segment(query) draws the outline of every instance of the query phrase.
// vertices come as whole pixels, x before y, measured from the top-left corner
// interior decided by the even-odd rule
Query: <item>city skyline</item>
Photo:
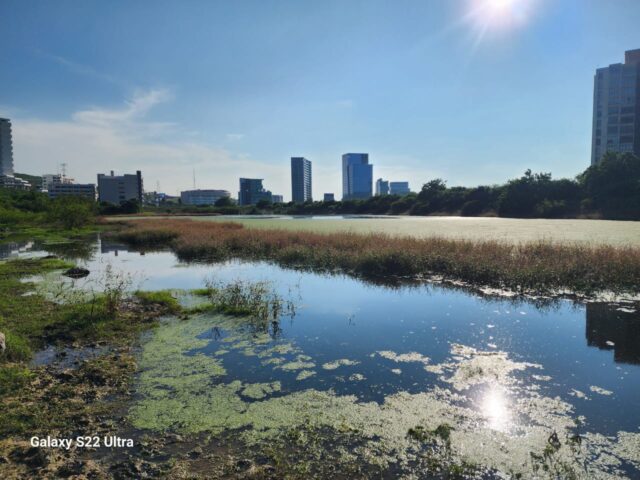
[[[279,1],[270,7],[254,2],[238,5],[195,2],[182,10],[168,2],[156,2],[153,9],[122,2],[107,5],[6,1],[0,5],[0,50],[4,67],[0,82],[0,116],[13,119],[15,172],[35,174],[55,173],[57,165],[67,162],[69,174],[82,184],[95,181],[93,164],[118,171],[143,170],[148,187],[175,195],[192,187],[192,171],[197,172],[198,188],[217,188],[235,192],[240,174],[265,179],[270,189],[290,199],[289,156],[298,153],[314,160],[314,190],[341,195],[340,154],[352,151],[368,151],[375,166],[375,177],[411,179],[414,191],[431,178],[445,178],[450,186],[502,183],[526,170],[551,171],[555,177],[572,177],[590,164],[593,75],[597,69],[620,61],[621,52],[640,47],[640,34],[634,21],[640,14],[639,2],[622,0],[614,6],[600,2],[520,0],[507,7],[483,0],[408,2],[403,10],[382,2],[353,3],[329,2],[314,6]]]

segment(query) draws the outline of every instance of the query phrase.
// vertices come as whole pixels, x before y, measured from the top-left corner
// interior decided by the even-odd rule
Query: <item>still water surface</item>
[[[452,388],[452,379],[445,373],[452,361],[497,354],[509,359],[491,370],[488,379],[460,386],[460,404],[478,413],[484,427],[516,435],[528,421],[520,410],[519,401],[530,395],[559,400],[570,406],[569,416],[580,420],[577,434],[594,433],[615,437],[620,431],[640,433],[640,314],[633,305],[594,303],[582,304],[563,299],[544,303],[482,296],[469,291],[436,284],[400,287],[373,285],[345,276],[331,276],[283,269],[270,264],[234,261],[212,265],[180,263],[171,252],[134,252],[121,245],[99,241],[81,261],[92,273],[77,284],[89,288],[109,265],[135,278],[135,287],[147,290],[174,289],[188,290],[203,287],[207,278],[222,280],[269,280],[283,297],[292,299],[297,305],[295,318],[284,318],[268,343],[249,345],[253,350],[229,348],[233,332],[215,326],[198,334],[205,342],[184,354],[190,355],[204,354],[224,363],[226,383],[237,379],[245,384],[280,382],[280,390],[269,393],[273,398],[310,389],[357,397],[357,402],[384,403],[389,396],[402,392],[417,394],[437,388]],[[292,363],[303,352],[310,376],[299,376],[302,367],[288,370],[265,364],[263,352],[278,345],[295,345],[296,353],[282,353],[279,360]],[[625,461],[618,472],[639,476],[637,465]]]

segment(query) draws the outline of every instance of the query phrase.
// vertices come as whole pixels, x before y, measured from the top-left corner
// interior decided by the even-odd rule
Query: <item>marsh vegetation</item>
[[[339,271],[368,278],[385,277],[399,277],[410,278],[437,276],[481,286],[488,286],[522,292],[547,293],[561,291],[580,293],[591,293],[596,291],[637,292],[640,288],[640,247],[625,246],[564,244],[545,241],[514,243],[496,241],[478,241],[431,238],[394,237],[383,234],[367,234],[340,233],[324,234],[286,230],[263,230],[247,228],[233,222],[204,222],[168,219],[131,221],[117,237],[135,246],[155,246],[160,238],[182,259],[192,261],[218,261],[234,258],[272,261],[285,266],[323,271]]]

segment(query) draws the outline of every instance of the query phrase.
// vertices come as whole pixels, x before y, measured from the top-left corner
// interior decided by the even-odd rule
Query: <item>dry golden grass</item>
[[[423,239],[374,234],[335,233],[327,234],[286,230],[264,230],[245,228],[240,224],[231,222],[201,222],[182,219],[129,221],[119,236],[124,241],[141,246],[170,246],[181,259],[213,261],[236,257],[245,259],[274,261],[281,265],[328,271],[340,270],[357,276],[376,277],[438,275],[479,285],[484,285],[520,291],[546,292],[559,289],[567,289],[577,292],[592,292],[596,290],[640,292],[640,247],[617,247],[604,245],[560,244],[543,241],[517,244],[495,241],[477,241],[436,238]]]

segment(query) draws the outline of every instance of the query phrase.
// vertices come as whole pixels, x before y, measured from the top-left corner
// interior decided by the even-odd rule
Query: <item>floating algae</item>
[[[590,390],[595,393],[606,396],[612,395],[613,393],[614,392],[605,389],[598,386],[589,386]]]
[[[269,383],[259,383],[249,384],[245,385],[241,392],[242,396],[254,399],[260,399],[264,398],[270,394],[274,392],[278,392],[281,390],[281,386],[280,382],[271,382]]]
[[[375,352],[380,356],[387,359],[397,362],[413,362],[422,363],[426,365],[430,361],[428,357],[422,355],[416,352],[411,352],[403,354],[398,354],[392,351],[381,351]]]
[[[557,398],[545,397],[535,390],[521,389],[522,396],[510,398],[502,405],[499,400],[502,392],[519,386],[512,374],[538,365],[515,362],[502,352],[490,354],[460,345],[452,345],[450,358],[440,366],[453,390],[436,387],[417,393],[399,392],[385,397],[382,402],[360,402],[356,396],[312,389],[290,392],[283,390],[276,396],[268,395],[277,389],[275,383],[249,384],[226,378],[221,359],[192,352],[208,342],[198,338],[215,323],[226,321],[215,317],[196,317],[187,321],[162,324],[143,347],[137,390],[141,397],[129,413],[133,426],[161,431],[172,430],[183,433],[209,432],[213,435],[235,431],[238,439],[253,449],[276,444],[286,438],[285,433],[296,429],[340,435],[346,432],[358,438],[359,446],[352,450],[336,450],[351,461],[411,470],[417,465],[428,465],[434,454],[428,445],[408,435],[409,430],[419,427],[427,431],[435,431],[443,425],[449,425],[446,458],[459,464],[480,465],[505,477],[537,478],[616,478],[624,475],[625,464],[638,465],[639,438],[637,433],[621,432],[615,437],[592,434],[581,435],[580,447],[573,439],[576,426],[571,405]],[[470,386],[489,384],[480,408],[465,395]],[[495,422],[503,417],[516,424],[516,429],[495,429]],[[310,370],[301,368],[298,376]]]
[[[499,351],[480,351],[474,348],[453,343],[450,348],[456,363],[441,364],[441,371],[451,370],[453,374],[444,380],[454,385],[455,390],[464,390],[474,385],[491,381],[504,384],[516,382],[510,375],[514,371],[530,368],[542,369],[542,365],[524,362],[515,362],[508,358],[508,353]]]
[[[340,367],[341,366],[351,366],[356,365],[360,363],[361,362],[357,361],[346,359],[339,359],[334,361],[325,363],[322,366],[323,369],[328,370],[334,370]]]
[[[296,380],[301,381],[316,375],[316,372],[312,370],[301,370],[296,377]]]
[[[313,362],[306,361],[307,356],[297,356],[296,360],[279,365],[274,368],[286,371],[294,371],[314,368],[317,365]]]

